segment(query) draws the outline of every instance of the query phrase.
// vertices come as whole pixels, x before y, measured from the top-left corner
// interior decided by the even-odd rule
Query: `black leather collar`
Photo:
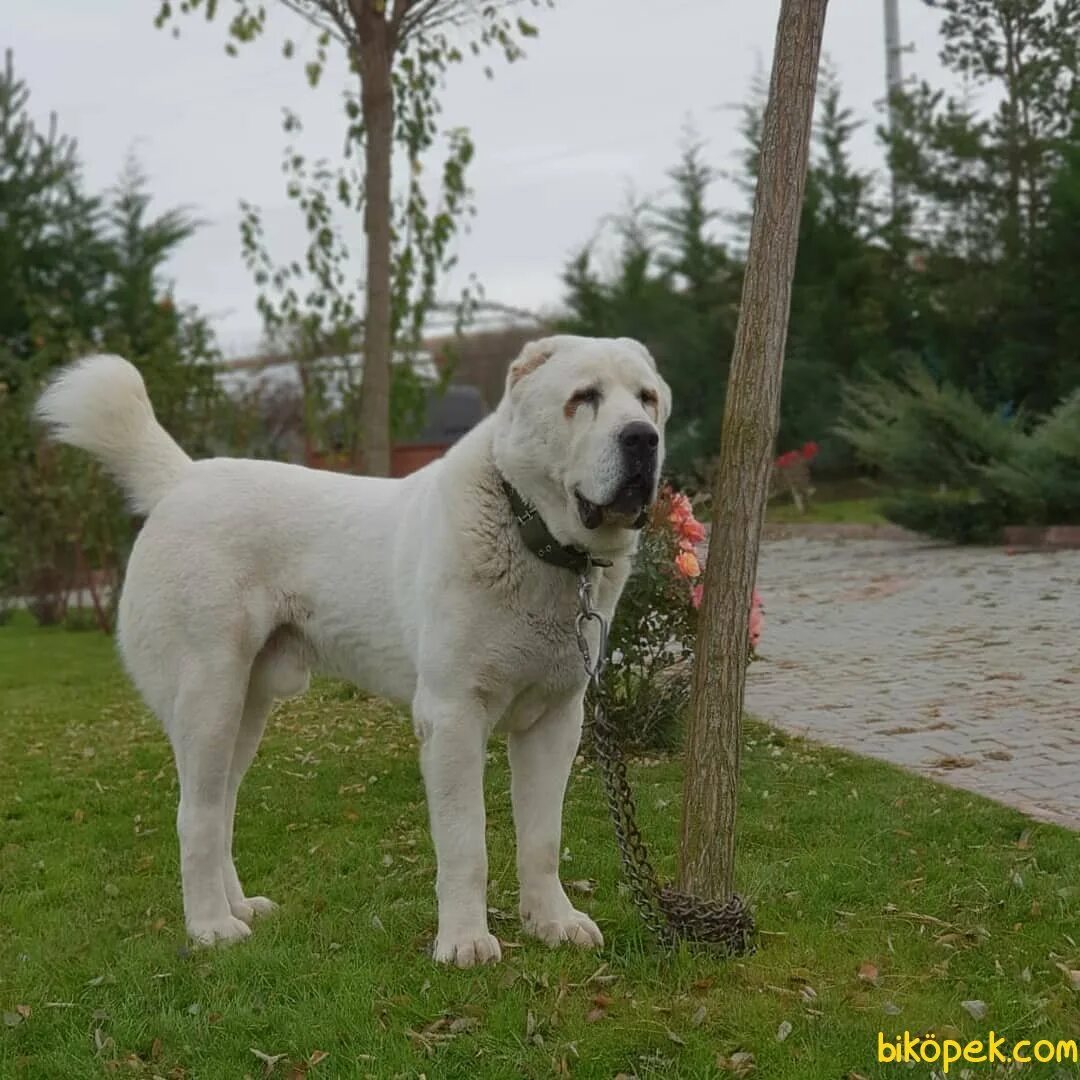
[[[593,566],[607,567],[613,564],[608,560],[594,557],[588,552],[579,548],[559,543],[551,533],[537,509],[527,502],[504,477],[502,484],[518,526],[520,535],[525,545],[537,558],[550,565],[566,569],[578,575],[584,574]]]

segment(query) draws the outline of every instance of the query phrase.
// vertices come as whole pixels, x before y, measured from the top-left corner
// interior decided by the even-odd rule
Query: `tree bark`
[[[363,472],[377,477],[390,475],[390,404],[392,337],[391,258],[391,165],[393,144],[394,98],[391,71],[393,51],[392,31],[379,4],[369,0],[356,4],[359,35],[358,49],[361,86],[361,104],[365,133],[365,183],[366,295],[360,416]]]
[[[760,164],[741,305],[725,405],[702,608],[696,649],[686,761],[679,874],[679,888],[706,898],[726,900],[733,892],[735,828],[750,608],[779,414],[780,387],[821,44],[828,0],[782,0],[769,94],[763,122]]]

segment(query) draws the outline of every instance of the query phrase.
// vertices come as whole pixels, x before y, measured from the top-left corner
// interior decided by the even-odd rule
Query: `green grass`
[[[748,1051],[766,1080],[892,1076],[904,1070],[874,1063],[876,1033],[927,1030],[979,1038],[991,1027],[1011,1038],[1080,1036],[1080,998],[1059,966],[1080,968],[1080,836],[876,763],[808,745],[751,725],[746,744],[739,844],[741,885],[753,898],[762,935],[757,953],[734,961],[685,950],[669,960],[654,951],[617,886],[617,859],[594,773],[576,769],[566,811],[564,877],[595,881],[595,892],[580,899],[606,932],[603,952],[552,951],[521,938],[516,918],[507,768],[501,746],[493,745],[488,780],[492,926],[505,943],[503,964],[475,972],[437,969],[426,955],[435,924],[433,861],[410,725],[392,709],[328,681],[278,711],[241,796],[236,851],[243,880],[283,905],[247,942],[229,950],[191,953],[184,947],[174,832],[176,786],[169,748],[122,676],[110,642],[95,634],[40,631],[21,619],[0,631],[0,1073],[1,1077],[261,1077],[267,1072],[252,1050],[281,1057],[272,1075],[282,1077],[545,1077],[564,1069],[575,1077],[718,1077],[717,1056]],[[678,823],[680,769],[675,760],[634,767],[644,828],[665,873],[672,870]],[[974,1021],[960,1003],[984,1000],[987,1018]],[[1032,1066],[1024,1076],[1058,1076],[1051,1067]],[[975,1077],[996,1075],[989,1066],[973,1066]]]
[[[768,506],[767,520],[771,523],[786,524],[851,524],[870,525],[883,524],[887,521],[881,512],[881,499],[870,497],[847,499],[820,499],[814,497],[805,511],[801,513],[789,498],[779,498]]]

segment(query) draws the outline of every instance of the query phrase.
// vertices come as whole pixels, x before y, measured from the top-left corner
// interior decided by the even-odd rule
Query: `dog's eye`
[[[582,404],[594,406],[598,405],[601,399],[601,393],[598,387],[589,387],[576,391],[570,399],[571,404],[575,406]]]
[[[658,404],[658,395],[654,390],[648,389],[642,389],[638,397],[644,406],[649,407],[656,407]]]

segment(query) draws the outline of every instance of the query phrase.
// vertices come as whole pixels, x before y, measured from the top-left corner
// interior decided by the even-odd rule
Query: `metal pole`
[[[890,135],[896,135],[900,120],[896,104],[896,95],[902,90],[903,80],[901,57],[903,49],[901,42],[899,16],[899,0],[884,0],[886,68],[886,84]],[[892,195],[894,210],[898,207],[900,193],[894,176],[892,183]]]

